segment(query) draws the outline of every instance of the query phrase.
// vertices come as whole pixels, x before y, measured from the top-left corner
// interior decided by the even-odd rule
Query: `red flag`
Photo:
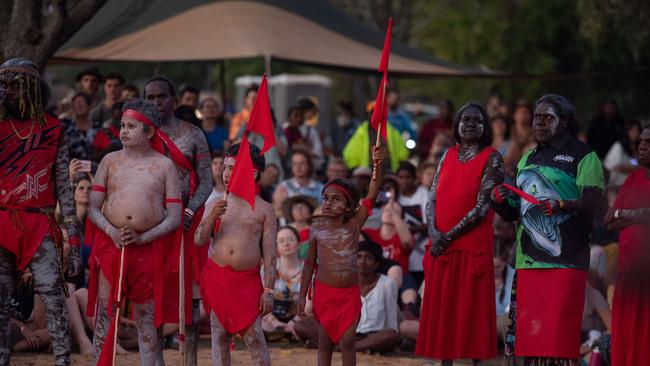
[[[388,21],[388,25],[385,40],[380,63],[378,71],[384,73],[388,71],[388,64],[390,52],[390,47],[392,31],[392,16]]]
[[[248,202],[253,210],[255,207],[255,198],[256,192],[254,171],[247,134],[245,133],[240,144],[233,171],[228,184],[227,191],[243,199]]]
[[[388,73],[384,72],[378,91],[372,116],[371,115],[370,125],[373,129],[378,130],[379,125],[381,124],[381,136],[385,142],[387,139],[387,124],[388,108],[386,99],[386,95],[388,86],[387,78],[387,74]]]
[[[117,311],[114,318],[112,319],[110,328],[107,334],[96,365],[99,366],[114,366],[115,348],[115,329],[119,320],[119,311]]]
[[[267,77],[265,73],[258,89],[257,95],[253,106],[251,112],[246,131],[259,133],[264,139],[264,144],[261,150],[261,154],[263,154],[271,148],[276,142],[275,134],[269,101],[267,81]]]

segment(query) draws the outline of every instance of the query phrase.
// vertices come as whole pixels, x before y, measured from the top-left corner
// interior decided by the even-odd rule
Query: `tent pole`
[[[271,76],[271,55],[267,55],[269,54],[265,55],[265,73],[267,74],[267,78]]]

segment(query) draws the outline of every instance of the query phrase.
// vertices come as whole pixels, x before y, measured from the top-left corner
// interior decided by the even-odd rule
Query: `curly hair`
[[[16,80],[18,82],[19,90],[18,113],[23,117],[30,117],[33,121],[38,121],[41,126],[46,123],[44,112],[50,101],[51,91],[48,85],[41,78],[37,66],[29,59],[22,57],[17,57],[5,61],[0,67],[0,77]],[[0,107],[0,119],[7,119],[10,117],[4,103]]]
[[[256,182],[261,176],[261,172],[264,170],[266,163],[264,155],[261,154],[261,150],[256,146],[252,144],[249,144],[249,149],[252,161],[254,166],[258,171],[257,177],[256,178]],[[225,152],[224,157],[236,157],[239,152],[239,149],[241,144],[237,143],[229,147]]]
[[[123,111],[130,109],[134,110],[142,114],[146,117],[158,128],[161,126],[161,119],[158,110],[157,106],[152,102],[140,98],[136,98],[124,102]],[[145,132],[150,127],[145,125]]]

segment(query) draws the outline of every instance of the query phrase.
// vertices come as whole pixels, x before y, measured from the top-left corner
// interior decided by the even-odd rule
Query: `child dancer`
[[[299,299],[299,315],[304,318],[306,298],[317,263],[318,267],[314,283],[313,310],[314,316],[319,324],[319,336],[318,365],[331,365],[333,347],[338,343],[341,350],[344,366],[356,364],[355,333],[361,309],[360,290],[358,284],[357,263],[358,242],[361,228],[368,217],[378,193],[377,170],[383,159],[383,152],[376,146],[373,151],[373,157],[375,169],[367,197],[359,205],[360,195],[359,189],[353,182],[338,178],[327,183],[322,192],[322,215],[314,217],[311,229],[308,254],[304,266]]]

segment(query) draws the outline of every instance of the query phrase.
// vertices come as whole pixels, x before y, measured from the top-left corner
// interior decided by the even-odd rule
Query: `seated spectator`
[[[356,347],[357,351],[389,352],[398,344],[399,340],[397,316],[398,316],[397,299],[397,285],[387,277],[377,272],[382,259],[382,249],[376,244],[368,241],[360,243],[357,264],[362,305],[361,316],[356,330],[357,334]]]
[[[102,158],[109,153],[115,151],[122,149],[122,143],[120,139],[120,132],[123,102],[115,102],[111,108],[111,117],[96,134],[92,144],[92,161],[101,161]]]
[[[136,85],[130,84],[125,84],[122,90],[121,99],[122,103],[123,102],[133,99],[139,98],[140,94],[139,90]]]
[[[309,216],[312,216],[318,205],[315,199],[311,197],[303,195],[299,195],[286,199],[282,204],[282,217],[286,220],[287,224],[297,230],[299,234],[299,242],[302,243],[306,242],[309,238],[310,225],[308,223]]]
[[[387,96],[388,112],[388,120],[403,136],[408,135],[407,139],[417,140],[417,135],[413,127],[413,123],[409,114],[400,107],[399,93],[393,90],[389,92]]]
[[[228,131],[222,108],[219,102],[214,98],[208,97],[199,104],[199,111],[201,115],[201,128],[206,137],[210,150],[214,152],[223,152],[225,148],[224,144],[228,139]]]
[[[597,274],[590,270],[586,287],[585,298],[585,304],[583,312],[582,329],[582,338],[584,343],[581,347],[581,354],[585,355],[591,352],[592,347],[602,336],[611,332],[611,320],[612,316],[610,307],[606,299],[598,288],[602,283]]]
[[[298,255],[298,246],[299,244],[298,233],[293,227],[286,226],[279,229],[277,233],[277,247],[278,255],[276,269],[277,267],[277,278],[274,286],[275,292],[272,312],[265,316],[262,321],[262,328],[265,333],[278,332],[290,335],[294,332],[294,323],[299,320],[297,313],[297,304],[300,288],[301,277],[303,264]]]
[[[510,129],[511,123],[507,117],[499,115],[490,118],[490,127],[491,125],[493,139],[492,146],[495,149],[502,155],[506,154],[509,148],[511,143],[510,136]]]
[[[356,329],[357,335],[355,344],[358,351],[382,352],[390,352],[399,342],[398,326],[397,287],[394,282],[384,275],[378,273],[378,269],[382,259],[382,250],[378,245],[369,241],[362,241],[359,246],[357,265],[362,306],[360,319]],[[294,329],[297,336],[309,345],[318,345],[319,324],[312,318],[296,322]]]
[[[199,100],[200,92],[197,88],[190,85],[184,85],[180,87],[179,98],[179,106],[187,106],[196,111],[199,106]]]
[[[439,105],[440,113],[438,117],[430,119],[430,120],[423,124],[420,130],[417,143],[418,154],[421,161],[429,160],[431,158],[430,154],[431,148],[437,136],[443,133],[447,135],[451,136],[453,120],[453,114],[455,110],[453,102],[449,100],[445,100]]]
[[[418,165],[417,174],[417,179],[420,187],[422,187],[428,191],[429,191],[433,182],[435,176],[437,165],[433,162],[422,162]]]
[[[335,123],[330,124],[331,127],[330,134],[335,155],[340,156],[342,153],[343,149],[358,127],[360,123],[358,119],[354,115],[354,111],[353,104],[348,101],[341,101],[337,104],[336,111],[336,118]]]
[[[324,161],[324,155],[322,143],[318,130],[314,127],[305,124],[304,112],[302,108],[298,106],[289,107],[288,113],[288,120],[283,129],[283,134],[279,137],[283,144],[291,150],[299,149],[309,153],[316,171],[321,168]]]
[[[264,170],[259,180],[260,192],[261,198],[270,203],[272,203],[272,197],[278,183],[281,171],[279,166],[275,164],[267,162],[266,168]],[[276,212],[276,215],[279,215],[279,212]]]
[[[113,105],[119,101],[122,94],[122,90],[125,80],[123,76],[117,73],[110,73],[105,76],[103,85],[104,97],[103,101],[94,107],[90,112],[90,119],[95,127],[99,127],[103,126],[105,122],[112,118],[112,111]]]
[[[407,225],[402,218],[402,208],[395,200],[395,194],[391,192],[387,203],[382,206],[381,225],[379,229],[364,228],[363,231],[368,237],[372,241],[380,245],[383,251],[383,257],[396,261],[401,267],[404,272],[408,272],[408,261],[409,255],[414,243],[412,235]]]
[[[369,167],[361,166],[354,169],[352,173],[352,178],[358,186],[360,191],[363,196],[367,195],[371,180],[372,176],[372,171]]]
[[[71,100],[71,118],[62,120],[64,126],[63,133],[66,137],[68,142],[69,159],[88,160],[91,158],[91,147],[97,131],[89,117],[90,108],[91,104],[91,100],[89,96],[83,93],[76,93]]]
[[[309,154],[301,150],[294,150],[291,156],[291,169],[292,177],[281,182],[276,189],[273,195],[273,205],[277,212],[281,210],[282,202],[287,198],[299,195],[305,195],[314,198],[320,205],[321,197],[321,193],[323,189],[323,184],[312,178],[314,167],[311,161]]]
[[[641,124],[637,121],[631,121],[626,124],[624,132],[619,140],[616,141],[609,150],[602,163],[609,173],[609,178],[608,185],[618,187],[620,187],[631,172],[638,168],[637,154],[636,152],[641,133]]]
[[[349,172],[342,158],[338,157],[331,157],[327,163],[326,172],[326,182],[330,181],[334,179],[339,178],[347,179],[349,175]]]
[[[425,161],[429,161],[434,163],[437,168],[439,162],[445,150],[449,148],[454,145],[454,141],[450,133],[445,131],[437,134],[430,146],[429,153]]]
[[[26,291],[22,294],[15,294],[11,301],[9,335],[9,346],[12,352],[24,352],[41,350],[50,345],[50,335],[47,328],[47,321],[45,311],[45,306],[39,295],[30,291]]]
[[[414,165],[407,161],[400,164],[396,174],[399,185],[399,197],[397,201],[402,208],[403,216],[413,237],[415,243],[410,254],[408,268],[419,286],[424,277],[422,266],[422,262],[424,255],[424,246],[429,242],[428,231],[424,215],[426,203],[428,199],[428,189],[418,185],[416,180],[417,172]]]
[[[509,312],[512,284],[514,273],[514,268],[508,264],[510,259],[510,247],[496,239],[494,245],[494,256],[493,258],[494,266],[496,301],[497,333],[498,341],[503,342],[505,339],[505,335],[507,330],[509,318]]]

